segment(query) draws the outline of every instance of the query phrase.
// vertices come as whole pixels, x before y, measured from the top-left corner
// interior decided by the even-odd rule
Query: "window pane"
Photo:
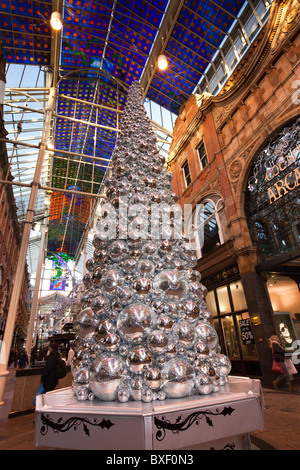
[[[227,356],[232,358],[237,357],[239,357],[239,353],[237,339],[233,319],[230,315],[226,317],[221,319],[223,332],[224,336],[226,351]]]
[[[247,305],[243,289],[242,283],[240,280],[230,284],[231,295],[232,297],[235,312],[236,311],[244,309],[247,309]]]
[[[257,355],[256,347],[254,341],[252,329],[250,319],[248,313],[244,313],[240,315],[237,315],[237,319],[239,327],[239,332],[241,340],[240,342],[242,350],[243,358],[247,358],[256,359]],[[242,322],[242,320],[246,320],[246,322]]]
[[[227,286],[225,286],[217,288],[217,294],[220,312],[221,313],[226,313],[231,312],[231,310],[229,298],[227,288]]]
[[[206,298],[207,310],[214,315],[218,314],[217,313],[216,303],[215,300],[214,292],[213,290],[208,292]]]

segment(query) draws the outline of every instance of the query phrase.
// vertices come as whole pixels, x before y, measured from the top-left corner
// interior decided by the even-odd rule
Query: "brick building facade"
[[[268,339],[278,328],[277,308],[274,300],[279,291],[272,298],[271,280],[278,278],[277,285],[288,281],[295,299],[285,318],[292,323],[291,328],[297,336],[300,307],[299,281],[300,277],[300,229],[295,222],[294,233],[299,229],[299,233],[291,246],[263,257],[259,237],[252,237],[259,224],[250,218],[246,206],[250,178],[258,158],[272,139],[291,126],[299,129],[300,99],[300,2],[296,0],[273,2],[268,21],[219,94],[215,96],[205,93],[201,95],[193,94],[181,109],[175,124],[168,163],[173,175],[173,190],[179,197],[179,204],[192,204],[194,212],[201,203],[203,209],[192,223],[196,232],[202,229],[202,241],[199,245],[197,267],[208,290],[207,303],[215,315],[215,327],[219,331],[224,350],[231,358],[234,372],[264,378],[266,383],[272,380],[270,369],[271,360]],[[300,180],[299,175],[299,151],[294,150],[294,182],[288,180],[291,191],[279,184],[281,209],[288,200],[287,193],[293,194],[293,209],[299,221]],[[264,217],[273,219],[274,209],[267,196],[262,206],[273,209]]]

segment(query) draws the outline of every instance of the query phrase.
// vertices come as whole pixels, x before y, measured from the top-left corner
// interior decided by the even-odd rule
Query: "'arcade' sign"
[[[296,167],[286,174],[269,188],[268,189],[269,202],[271,204],[289,192],[293,190],[300,185],[300,167]],[[300,150],[300,143],[291,152],[284,157],[282,157],[278,160],[277,164],[267,170],[265,177],[266,181],[270,181],[275,177],[281,174],[287,168],[298,160],[299,160]]]

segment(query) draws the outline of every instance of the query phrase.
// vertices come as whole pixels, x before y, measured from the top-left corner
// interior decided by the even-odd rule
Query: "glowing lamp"
[[[58,12],[53,12],[51,16],[51,18],[50,22],[51,26],[54,30],[59,31],[62,29],[62,18],[60,13]]]
[[[168,63],[167,59],[165,55],[161,54],[158,58],[158,62],[157,63],[160,70],[164,70],[168,67]]]

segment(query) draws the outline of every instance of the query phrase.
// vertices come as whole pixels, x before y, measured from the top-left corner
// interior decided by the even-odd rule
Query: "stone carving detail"
[[[236,179],[238,178],[240,174],[242,169],[242,165],[240,161],[239,160],[235,160],[230,166],[229,171],[231,179]]]

